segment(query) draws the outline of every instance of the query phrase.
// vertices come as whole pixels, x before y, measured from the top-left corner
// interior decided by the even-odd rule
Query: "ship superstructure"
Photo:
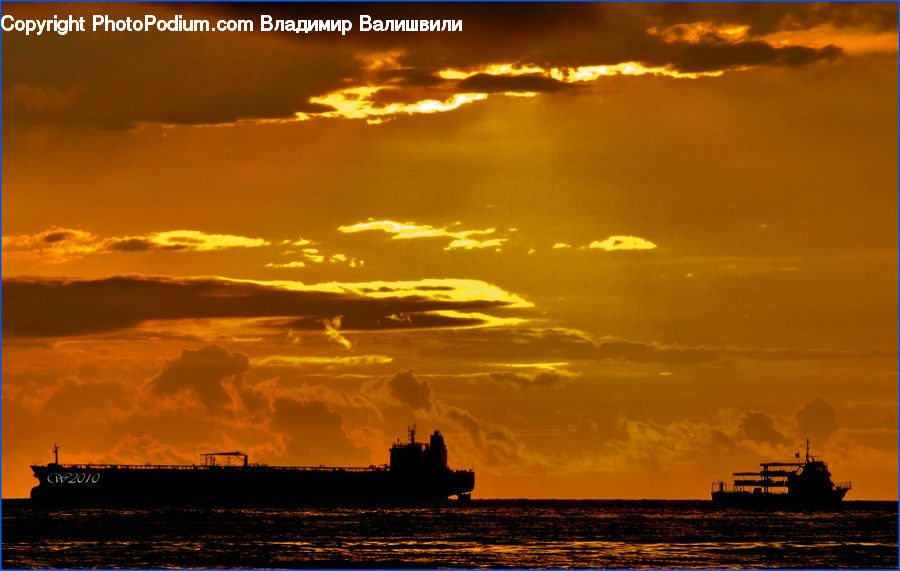
[[[807,439],[805,459],[797,462],[767,462],[759,464],[761,470],[754,472],[733,472],[733,484],[730,486],[723,481],[712,482],[712,502],[721,505],[755,507],[826,507],[838,505],[851,488],[851,482],[833,482],[826,463],[817,457],[810,455],[810,443]]]
[[[113,505],[136,504],[162,505],[185,504],[262,504],[270,505],[339,500],[443,500],[453,496],[466,501],[474,487],[474,472],[470,470],[451,470],[447,464],[447,449],[442,435],[436,429],[427,443],[415,442],[415,428],[411,428],[407,443],[396,442],[390,449],[390,463],[386,465],[362,467],[333,467],[273,466],[249,463],[247,455],[237,451],[202,454],[202,464],[184,465],[128,465],[60,464],[56,445],[54,462],[47,465],[32,465],[32,470],[39,483],[30,493],[35,505]],[[231,458],[238,458],[236,465],[231,465]]]

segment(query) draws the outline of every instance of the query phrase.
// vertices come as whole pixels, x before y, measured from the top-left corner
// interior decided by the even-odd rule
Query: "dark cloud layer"
[[[826,23],[882,29],[896,28],[896,4],[759,4],[745,5],[723,4],[688,5],[564,3],[370,4],[184,4],[68,5],[64,11],[74,14],[106,13],[118,18],[152,13],[163,19],[182,13],[185,18],[250,18],[258,24],[260,13],[291,19],[351,19],[358,28],[358,15],[367,14],[379,19],[463,19],[462,33],[364,33],[356,30],[343,37],[329,33],[260,33],[174,34],[170,33],[46,35],[35,39],[12,33],[3,33],[3,121],[80,124],[123,129],[142,122],[174,124],[218,124],[243,120],[292,118],[296,112],[315,114],[331,109],[309,99],[352,85],[380,84],[428,87],[440,83],[435,74],[445,67],[471,67],[498,62],[570,67],[614,64],[632,61],[684,71],[724,70],[749,65],[799,65],[838,56],[838,48],[815,49],[798,46],[775,46],[759,41],[723,42],[712,36],[694,44],[667,41],[647,30],[700,21],[745,26],[755,35],[782,30],[801,30]],[[443,82],[440,91],[470,89],[493,93],[510,89],[543,92],[560,90],[563,84],[541,77],[500,78],[475,75],[457,84]],[[368,70],[361,55],[392,51],[400,54],[401,68],[387,71]],[[50,17],[63,8],[7,2],[3,11],[21,17]]]
[[[666,26],[701,21],[708,21],[720,24],[747,24],[751,33],[761,35],[783,30],[808,29],[828,23],[840,28],[849,27],[870,27],[880,31],[897,29],[897,4],[884,2],[834,3],[786,2],[694,2],[690,3],[670,3],[654,7],[660,24]]]
[[[243,118],[285,118],[298,111],[319,111],[321,107],[308,104],[308,96],[330,90],[336,78],[354,74],[359,63],[339,48],[314,55],[311,50],[262,41],[253,35],[172,33],[131,33],[103,34],[99,32],[59,36],[51,34],[36,38],[3,33],[3,120],[91,125],[107,128],[127,128],[138,122],[177,124],[213,124],[230,122]],[[17,17],[50,17],[63,11],[90,19],[92,13],[108,14],[113,18],[138,17],[152,13],[163,19],[182,13],[187,18],[203,17],[204,9],[188,6],[167,8],[163,5],[79,5],[44,7],[21,5],[7,7]]]
[[[146,320],[165,319],[284,316],[305,316],[313,321],[343,315],[347,323],[374,324],[403,323],[387,316],[419,311],[452,310],[485,310],[501,307],[506,303],[490,300],[456,301],[419,296],[370,298],[350,292],[294,291],[259,284],[215,279],[181,279],[161,277],[114,277],[94,280],[74,280],[50,278],[11,278],[3,280],[3,338],[36,338],[108,332],[133,327]],[[426,319],[431,325],[448,324],[448,320]]]
[[[800,46],[774,47],[762,41],[750,41],[734,44],[700,44],[686,46],[675,66],[682,72],[704,72],[736,68],[744,66],[774,65],[797,66],[809,64],[819,60],[836,58],[841,54],[841,50],[833,45],[818,49]]]

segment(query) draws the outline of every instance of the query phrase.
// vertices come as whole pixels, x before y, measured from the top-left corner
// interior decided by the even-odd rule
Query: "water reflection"
[[[3,502],[3,567],[209,568],[400,567],[491,568],[612,568],[897,567],[897,503],[849,502],[846,510],[832,513],[756,513],[712,509],[708,502],[639,502],[475,501],[468,506],[384,508],[372,507],[321,507],[294,509],[175,509],[31,511],[27,505]]]

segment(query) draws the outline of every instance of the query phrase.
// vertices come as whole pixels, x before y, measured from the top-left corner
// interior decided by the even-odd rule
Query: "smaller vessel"
[[[851,488],[851,482],[834,483],[826,464],[821,458],[810,455],[810,443],[807,439],[805,460],[801,462],[772,462],[760,463],[760,472],[735,472],[731,487],[722,481],[712,483],[712,500],[715,505],[757,508],[790,508],[807,509],[836,507]]]

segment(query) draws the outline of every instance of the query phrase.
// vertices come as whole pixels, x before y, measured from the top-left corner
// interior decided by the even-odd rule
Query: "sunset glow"
[[[848,500],[897,499],[897,6],[889,3],[656,4],[604,3],[165,4],[104,3],[111,16],[255,21],[265,12],[287,21],[357,21],[365,6],[374,19],[463,20],[461,31],[337,31],[95,32],[31,35],[3,32],[2,376],[3,498],[27,497],[34,481],[28,464],[51,461],[54,442],[64,462],[196,463],[204,451],[238,450],[269,466],[378,466],[388,461],[388,447],[413,424],[422,436],[441,430],[454,466],[476,471],[475,498],[633,498],[710,499],[710,483],[761,462],[794,458],[808,437],[839,479],[854,482]],[[2,11],[20,18],[91,17],[99,4],[10,3]]]

